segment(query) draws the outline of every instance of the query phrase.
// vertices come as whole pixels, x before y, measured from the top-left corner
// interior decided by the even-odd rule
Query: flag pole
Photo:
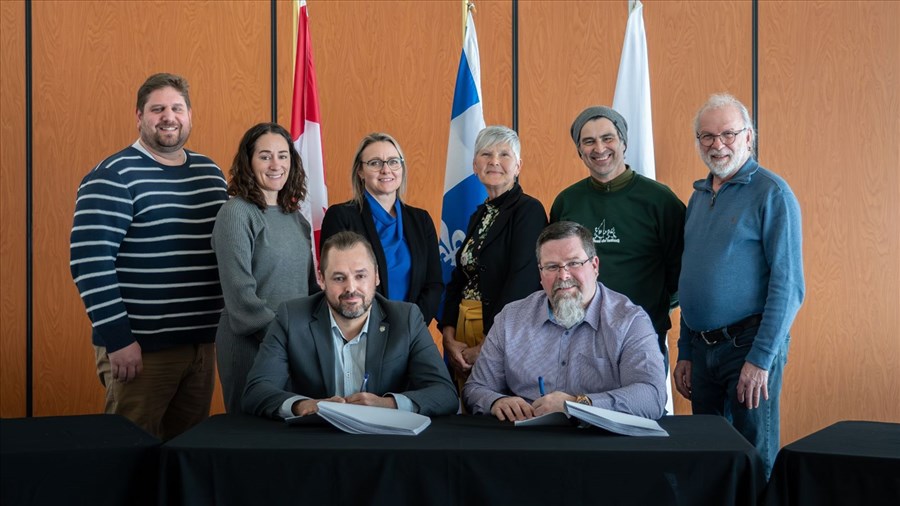
[[[294,0],[292,3],[292,31],[293,37],[292,52],[292,56],[291,60],[292,64],[292,77],[296,72],[297,48],[298,46],[297,41],[299,29],[300,0]]]
[[[470,4],[469,0],[461,0],[462,13],[461,20],[462,36],[465,37],[466,26],[467,20],[467,14]]]

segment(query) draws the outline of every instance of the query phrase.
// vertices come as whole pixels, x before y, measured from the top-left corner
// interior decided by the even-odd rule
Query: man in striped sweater
[[[226,183],[219,167],[208,157],[183,149],[191,130],[191,108],[188,83],[182,76],[155,73],[138,89],[136,115],[140,138],[130,146],[102,161],[85,176],[78,190],[71,239],[71,271],[90,318],[99,379],[106,389],[106,412],[122,414],[161,439],[170,439],[208,417],[214,383],[215,366],[214,337],[223,303],[214,253],[209,245],[216,213],[227,198]]]

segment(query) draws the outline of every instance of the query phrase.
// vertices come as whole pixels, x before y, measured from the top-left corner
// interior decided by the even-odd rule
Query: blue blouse
[[[380,239],[387,263],[386,279],[382,276],[382,280],[387,283],[387,295],[389,299],[394,300],[405,301],[409,291],[409,283],[411,264],[411,256],[409,248],[403,233],[402,212],[399,197],[395,202],[394,209],[396,217],[387,212],[375,198],[366,191],[365,195],[371,209],[375,227]]]

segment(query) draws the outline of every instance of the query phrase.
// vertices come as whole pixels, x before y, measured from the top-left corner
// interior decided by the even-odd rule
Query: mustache
[[[354,292],[346,292],[342,294],[339,296],[339,300],[345,300],[351,298],[357,298],[364,299],[364,295],[360,292],[356,291]]]
[[[559,290],[573,287],[580,288],[580,284],[574,279],[571,278],[567,280],[558,280],[554,283],[552,288],[554,292]]]

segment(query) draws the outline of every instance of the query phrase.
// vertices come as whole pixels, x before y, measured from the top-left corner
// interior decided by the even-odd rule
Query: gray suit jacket
[[[257,415],[278,418],[280,408],[287,399],[297,394],[316,399],[329,398],[337,392],[334,382],[334,346],[327,303],[323,292],[314,295],[285,302],[278,308],[276,318],[270,324],[248,376],[242,402],[243,411]],[[369,319],[366,370],[370,373],[366,391],[379,395],[391,392],[405,395],[417,405],[419,414],[428,415],[455,414],[458,408],[458,397],[445,366],[417,307],[412,304],[388,300],[376,293]]]

